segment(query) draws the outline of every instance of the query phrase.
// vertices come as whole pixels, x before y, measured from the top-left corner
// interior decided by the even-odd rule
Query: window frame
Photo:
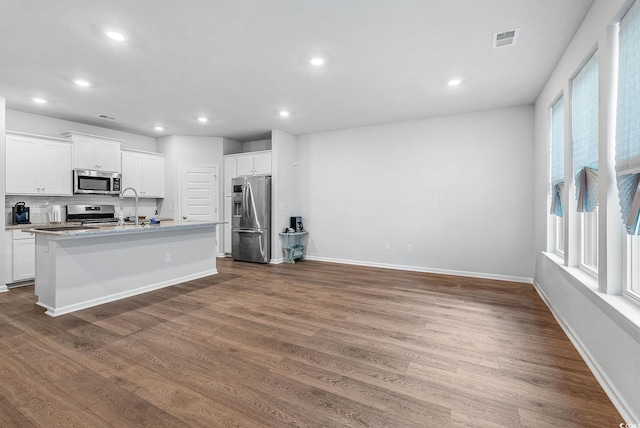
[[[595,211],[579,213],[580,223],[580,256],[579,267],[583,270],[597,278],[598,277],[599,263],[599,256],[598,252],[599,242],[599,210],[597,206]],[[595,258],[595,265],[590,263],[586,260],[588,256]]]

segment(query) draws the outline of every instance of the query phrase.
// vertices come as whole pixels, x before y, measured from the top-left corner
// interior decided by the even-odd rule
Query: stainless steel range
[[[67,205],[67,215],[66,220],[69,222],[80,222],[83,224],[116,224],[118,220],[115,215],[115,209],[114,205]]]

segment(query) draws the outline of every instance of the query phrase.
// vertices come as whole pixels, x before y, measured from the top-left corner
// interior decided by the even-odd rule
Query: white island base
[[[198,223],[172,224],[164,226],[128,227],[112,227],[86,233],[36,233],[36,270],[35,293],[38,299],[37,304],[47,309],[46,314],[56,316],[136,295],[198,278],[216,274],[216,223]]]

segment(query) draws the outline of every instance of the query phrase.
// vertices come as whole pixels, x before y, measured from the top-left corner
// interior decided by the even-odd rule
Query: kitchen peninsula
[[[157,225],[137,226],[133,225],[93,227],[62,227],[53,230],[49,228],[33,228],[27,230],[35,234],[36,271],[35,292],[38,299],[37,304],[47,309],[45,313],[51,316],[56,316],[117,300],[202,277],[216,274],[216,222],[163,222]]]

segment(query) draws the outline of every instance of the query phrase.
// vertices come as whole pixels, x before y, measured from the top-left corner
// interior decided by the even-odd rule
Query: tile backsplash
[[[88,204],[115,205],[116,217],[119,213],[120,205],[120,201],[119,197],[112,196],[90,195],[78,195],[62,197],[46,196],[25,196],[7,195],[5,198],[5,225],[11,225],[11,218],[12,208],[18,202],[25,202],[26,206],[30,207],[30,218],[32,223],[46,223],[52,221],[49,217],[49,206],[53,205]],[[154,215],[157,205],[157,199],[152,199],[140,198],[138,206],[138,214],[146,216],[149,218]],[[125,197],[124,212],[124,216],[133,216],[135,212],[135,205],[133,197]]]

